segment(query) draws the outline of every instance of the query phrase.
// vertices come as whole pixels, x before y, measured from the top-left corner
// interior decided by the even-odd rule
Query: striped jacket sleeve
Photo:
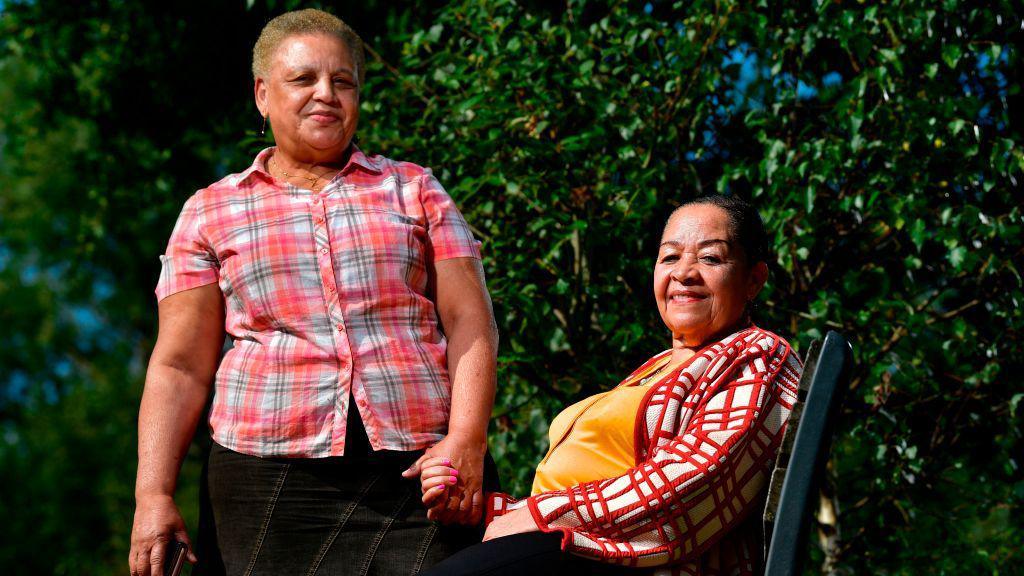
[[[694,382],[662,391],[653,396],[645,413],[648,422],[637,421],[646,430],[653,454],[621,476],[577,485],[564,490],[533,495],[526,501],[537,524],[544,531],[563,531],[563,548],[582,555],[632,566],[658,566],[696,557],[741,521],[759,500],[782,435],[782,429],[796,396],[800,366],[785,340],[756,328],[752,333],[721,346],[708,354],[709,368]],[[678,409],[658,409],[657,403],[677,404]],[[674,415],[674,423],[650,420],[662,418]]]

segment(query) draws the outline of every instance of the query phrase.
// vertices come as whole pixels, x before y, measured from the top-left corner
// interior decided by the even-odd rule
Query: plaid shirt
[[[585,483],[516,500],[499,493],[490,496],[487,520],[527,505],[541,530],[563,532],[563,549],[586,556],[633,567],[662,567],[655,574],[710,575],[748,575],[760,572],[761,542],[758,509],[791,409],[797,398],[801,365],[784,339],[752,326],[704,348],[674,377],[651,387],[636,418],[636,465],[617,477]],[[640,367],[631,378],[671,352],[666,350]]]
[[[187,200],[170,238],[156,292],[157,298],[217,282],[225,300],[226,330],[234,342],[217,369],[210,423],[213,439],[231,450],[259,456],[322,457],[343,455],[351,390],[373,449],[418,450],[438,442],[446,432],[452,391],[447,369],[446,342],[428,286],[434,262],[455,257],[480,257],[478,244],[453,202],[428,169],[378,156],[367,157],[355,146],[347,164],[319,194],[277,181],[265,169],[274,148],[261,151],[250,168],[203,189]]]

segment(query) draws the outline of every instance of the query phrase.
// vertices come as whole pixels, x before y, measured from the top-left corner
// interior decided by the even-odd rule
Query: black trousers
[[[207,464],[205,505],[201,507],[200,532],[197,552],[201,562],[194,574],[239,576],[280,575],[412,575],[481,540],[481,527],[443,526],[428,520],[422,503],[418,479],[404,479],[400,475],[422,452],[372,452],[359,417],[350,417],[345,456],[314,459],[262,458],[241,454],[213,443]],[[496,470],[489,456],[485,465],[485,489],[496,490]]]
[[[562,533],[527,532],[495,539],[480,543],[459,552],[435,566],[420,573],[423,576],[573,576],[581,575],[604,576],[626,574],[639,574],[639,571],[594,561],[562,552],[561,547]]]

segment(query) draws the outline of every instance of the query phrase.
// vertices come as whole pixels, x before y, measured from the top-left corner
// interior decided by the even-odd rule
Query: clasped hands
[[[407,478],[420,477],[423,504],[427,507],[427,518],[446,524],[455,523],[469,525],[476,525],[482,520],[483,506],[482,475],[484,453],[486,449],[486,443],[464,442],[450,436],[428,450],[401,475]],[[539,530],[529,510],[524,506],[495,519],[487,528],[483,541],[518,533]]]
[[[446,524],[454,523],[472,525],[479,523],[482,516],[483,497],[482,486],[483,457],[486,451],[486,442],[449,435],[428,450],[401,474],[404,478],[420,477],[423,504],[427,507],[427,518]]]

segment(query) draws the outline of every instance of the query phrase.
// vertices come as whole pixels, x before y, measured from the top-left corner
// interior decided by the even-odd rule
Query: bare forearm
[[[496,375],[495,370],[498,341],[496,328],[488,305],[486,313],[472,314],[460,319],[449,331],[448,354],[449,371],[452,382],[452,405],[449,426],[449,435],[457,435],[485,443],[488,424],[494,400]]]
[[[446,457],[458,474],[458,487],[444,501],[428,510],[428,517],[446,523],[452,521],[469,524],[476,523],[481,515],[483,466],[487,443],[487,429],[495,392],[495,369],[498,337],[489,296],[486,290],[483,271],[479,260],[471,258],[453,258],[436,263],[437,292],[436,297],[438,315],[448,340],[447,360],[452,386],[452,399],[447,436],[425,452],[424,457]]]
[[[186,372],[167,366],[150,366],[140,408],[138,429],[139,437],[138,450],[139,462],[136,486],[136,499],[147,496],[169,496],[173,495],[180,467],[195,430],[210,390],[210,383]]]
[[[217,284],[210,284],[167,295],[159,304],[160,330],[150,362],[139,413],[138,468],[136,486],[136,504],[129,561],[132,573],[145,575],[158,573],[167,543],[176,540],[191,544],[186,527],[173,499],[178,473],[209,392],[223,340],[224,320],[222,295]],[[196,555],[189,551],[189,562],[196,562]]]

